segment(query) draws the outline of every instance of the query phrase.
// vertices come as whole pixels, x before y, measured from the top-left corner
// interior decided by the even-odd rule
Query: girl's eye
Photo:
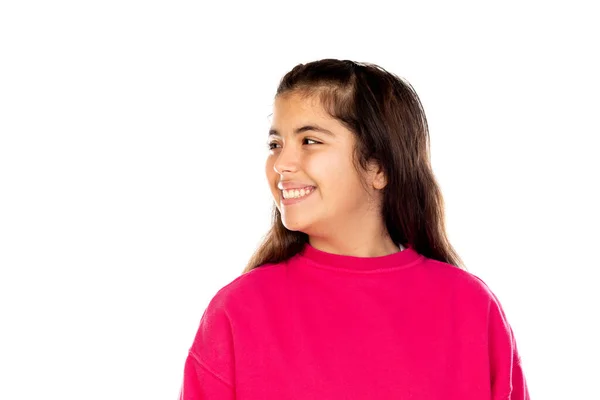
[[[277,142],[269,142],[268,145],[268,149],[273,151],[278,144]],[[321,143],[312,139],[306,138],[305,139],[304,137],[303,142],[310,141],[308,142],[312,142],[315,144],[319,144]],[[311,143],[306,143],[309,144]]]
[[[316,144],[320,144],[320,143],[312,139],[306,138],[303,140],[307,141],[311,141],[315,143]]]

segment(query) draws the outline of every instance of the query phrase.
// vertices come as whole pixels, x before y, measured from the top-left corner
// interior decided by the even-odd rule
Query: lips
[[[300,195],[303,197],[314,191],[315,187],[311,186],[306,186],[306,187],[295,189],[285,190],[280,191],[285,198],[286,194],[288,196]],[[289,198],[291,197],[286,197]]]
[[[282,190],[287,191],[298,190],[299,191],[303,189],[306,190],[310,190],[316,188],[313,186],[304,186],[302,187],[292,188],[288,189],[284,189]]]
[[[285,190],[300,189],[309,187],[311,188],[315,188],[315,186],[307,183],[297,182],[287,181],[289,182],[279,182],[277,186],[280,190]]]
[[[305,193],[305,194],[299,197],[297,197],[285,198],[283,194],[284,192],[285,191],[281,191],[281,195],[280,200],[282,205],[286,206],[291,205],[302,202],[303,201],[313,195],[316,189],[316,188],[312,186],[308,186],[310,187],[309,193]],[[291,188],[290,191],[292,190]]]

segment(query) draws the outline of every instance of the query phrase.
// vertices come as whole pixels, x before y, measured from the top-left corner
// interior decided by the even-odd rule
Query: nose
[[[273,167],[275,171],[281,175],[286,172],[293,172],[297,171],[299,161],[297,152],[290,145],[281,149],[276,157]]]

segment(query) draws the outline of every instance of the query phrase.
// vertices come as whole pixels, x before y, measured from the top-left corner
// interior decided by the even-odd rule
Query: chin
[[[306,222],[290,220],[282,218],[282,223],[286,229],[290,230],[291,231],[298,231],[305,232],[308,227],[308,224]]]

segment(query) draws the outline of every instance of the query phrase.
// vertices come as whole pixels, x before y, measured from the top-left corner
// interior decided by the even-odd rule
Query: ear
[[[384,188],[387,184],[387,178],[384,171],[378,163],[372,162],[370,165],[370,172],[372,185],[374,189],[380,190]]]

